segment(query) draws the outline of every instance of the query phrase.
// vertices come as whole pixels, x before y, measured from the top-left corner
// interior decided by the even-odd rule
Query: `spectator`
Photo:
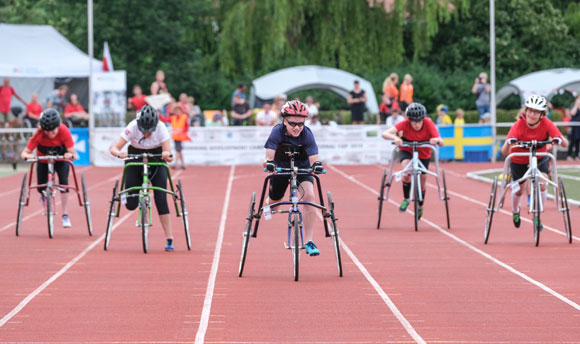
[[[436,124],[439,125],[452,125],[453,123],[450,116],[448,114],[448,107],[445,105],[441,104],[437,106],[437,113],[438,117],[436,120]]]
[[[485,112],[480,118],[480,122],[479,123],[483,124],[487,124],[491,123],[491,114],[489,112]]]
[[[309,96],[307,96],[305,104],[309,111],[309,117],[310,117],[316,114],[317,116],[318,114],[318,107],[314,104],[313,99],[313,97]]]
[[[414,89],[412,83],[412,76],[409,74],[405,74],[403,82],[400,87],[400,106],[402,111],[405,111],[407,106],[411,103],[413,102],[413,95]]]
[[[182,143],[185,141],[192,141],[188,134],[189,126],[189,119],[188,115],[184,112],[181,106],[175,106],[172,111],[170,118],[171,125],[172,139],[173,139],[176,152],[176,157],[175,164],[171,167],[175,168],[179,167],[185,171],[185,164],[182,152]]]
[[[133,88],[133,97],[129,98],[128,104],[130,109],[134,109],[137,113],[144,106],[147,104],[146,99],[145,101],[146,95],[142,94],[142,89],[139,85],[135,85]]]
[[[0,126],[3,128],[14,128],[18,126],[19,119],[12,113],[10,105],[13,96],[15,97],[26,106],[26,102],[17,94],[13,87],[10,86],[10,78],[4,78],[2,87],[0,85]],[[10,136],[2,138],[3,143],[3,150],[4,158],[8,158],[9,154],[16,161],[17,156],[14,144],[14,138],[11,134]],[[8,148],[6,138],[9,140],[9,146]],[[14,162],[12,166],[16,166]]]
[[[487,82],[487,74],[482,71],[476,79],[472,88],[472,93],[476,95],[476,105],[480,119],[481,120],[484,113],[490,113],[490,96],[491,90],[490,86]]]
[[[38,95],[37,93],[33,93],[31,97],[31,100],[29,104],[27,104],[26,109],[26,114],[25,118],[27,118],[30,124],[31,129],[32,128],[36,128],[40,119],[40,116],[43,110],[42,106],[38,103]]]
[[[73,123],[73,125],[85,127],[88,125],[89,115],[78,101],[77,95],[73,93],[70,97],[70,104],[67,105],[64,112],[64,117]]]
[[[402,114],[402,113],[401,109],[395,109],[392,111],[392,115],[387,118],[386,123],[386,124],[389,128],[405,120],[405,118]]]
[[[315,115],[310,116],[310,113],[309,116],[310,118],[305,121],[305,125],[310,128],[312,129],[316,128],[320,128],[322,125],[321,120],[320,122],[318,113],[313,114]]]
[[[456,111],[456,117],[454,121],[454,125],[458,126],[462,126],[465,125],[464,114],[464,110],[460,108],[459,107]]]
[[[51,95],[47,99],[46,108],[52,108],[56,109],[59,113],[63,114],[68,103],[66,99],[67,94],[69,89],[67,85],[61,85],[57,89],[52,91]]]
[[[239,84],[235,91],[232,93],[232,97],[231,102],[232,107],[236,104],[235,101],[235,97],[238,96],[244,100],[245,102],[246,98],[245,92],[247,89],[247,88],[246,84],[242,83],[240,84]]]
[[[186,93],[181,93],[179,96],[179,100],[177,103],[177,105],[181,107],[182,111],[187,115],[189,116],[190,112],[191,112],[191,108],[188,101],[188,97]]]
[[[188,104],[190,109],[189,116],[190,117],[192,126],[194,126],[194,123],[197,122],[200,124],[196,126],[204,126],[205,119],[202,113],[201,109],[195,102],[195,98],[189,95],[188,100]]]
[[[251,115],[251,111],[249,105],[245,102],[246,101],[237,94],[234,98],[234,103],[231,114],[233,118],[233,126],[241,126],[246,125],[248,119]]]
[[[397,99],[399,95],[399,92],[397,88],[398,78],[398,74],[394,73],[392,73],[384,80],[382,89],[383,93],[383,95],[388,95],[388,97],[392,99],[392,98]]]
[[[167,86],[165,83],[165,75],[163,70],[158,70],[156,73],[155,80],[151,85],[150,89],[151,93],[151,95],[156,95],[164,93],[169,93]]]
[[[567,159],[570,160],[580,160],[580,155],[579,157],[580,149],[580,126],[571,126],[570,137],[571,141]],[[573,106],[570,110],[570,123],[574,123],[579,124],[580,122],[580,94],[576,99]]]
[[[223,115],[221,111],[216,111],[213,116],[212,120],[206,122],[206,127],[211,127],[228,126],[228,121],[227,117]]]
[[[381,105],[379,108],[379,116],[377,116],[377,124],[386,124],[386,122],[389,116],[391,116],[392,111],[399,110],[400,110],[400,106],[396,100],[392,99],[387,95],[383,95],[381,99],[382,100]]]
[[[278,123],[278,116],[276,112],[272,110],[271,106],[269,103],[265,103],[264,106],[263,110],[257,113],[256,117],[256,121],[258,126],[273,126]]]
[[[277,96],[276,96],[274,100],[273,109],[280,117],[282,107],[286,101],[287,100],[287,96],[285,94],[281,94]]]
[[[351,119],[353,125],[357,125],[364,124],[364,115],[366,108],[365,104],[367,100],[367,97],[364,90],[360,89],[359,81],[355,79],[354,84],[354,89],[350,93],[348,97],[347,101],[351,108]]]

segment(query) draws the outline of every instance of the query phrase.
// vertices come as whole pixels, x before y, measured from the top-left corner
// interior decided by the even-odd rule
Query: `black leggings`
[[[569,138],[569,142],[568,155],[575,158],[579,156],[580,150],[580,139],[573,139]]]
[[[68,162],[62,161],[56,161],[54,164],[54,170],[58,175],[58,184],[63,185],[68,185],[68,179],[69,171],[70,167]],[[44,163],[36,163],[37,181],[39,185],[47,183],[48,179],[48,164]],[[37,188],[38,192],[42,194],[42,192],[47,188]],[[64,192],[68,193],[69,191],[67,188]],[[52,182],[56,184],[56,180]]]

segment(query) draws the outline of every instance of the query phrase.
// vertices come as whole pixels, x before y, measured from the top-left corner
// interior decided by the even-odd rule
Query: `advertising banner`
[[[116,127],[125,125],[125,117],[127,105],[127,100],[125,96],[126,92],[126,71],[115,71],[111,72],[94,73],[92,80],[92,90],[93,96],[92,98],[93,106],[92,110],[95,117],[95,127]]]

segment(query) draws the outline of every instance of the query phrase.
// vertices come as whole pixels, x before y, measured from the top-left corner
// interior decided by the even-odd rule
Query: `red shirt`
[[[67,149],[74,147],[74,142],[70,132],[68,128],[64,124],[60,124],[58,132],[55,138],[51,139],[46,135],[45,131],[40,128],[38,129],[27,144],[26,148],[32,151],[33,150],[41,145],[41,149],[37,149],[37,155],[40,156],[46,155],[40,151],[44,147],[58,147],[63,146]]]
[[[68,113],[81,112],[85,112],[85,111],[81,104],[79,103],[75,105],[71,104],[68,104],[65,109],[65,114]]]
[[[26,114],[31,113],[37,116],[39,116],[42,112],[43,110],[41,105],[37,103],[28,103],[26,109]]]
[[[7,86],[0,85],[0,113],[7,113],[11,112],[10,105],[12,96],[16,94],[15,90],[10,86],[6,87]]]
[[[430,118],[425,118],[423,121],[423,125],[421,129],[417,131],[413,128],[408,118],[399,123],[395,125],[397,132],[402,132],[404,137],[409,141],[427,141],[433,138],[439,137],[440,135],[437,128],[433,122]],[[422,147],[418,149],[420,159],[429,159],[431,155],[431,148],[427,147]],[[400,147],[399,149],[412,153],[412,147]]]
[[[146,96],[144,95],[140,95],[142,96],[136,96],[132,97],[130,101],[133,107],[138,111],[144,106],[148,104],[146,102],[145,100]]]
[[[525,117],[521,117],[512,126],[509,131],[506,138],[515,138],[520,141],[533,141],[531,140],[544,141],[553,138],[558,137],[562,138],[562,134],[553,123],[553,122],[544,116],[536,128],[532,129],[527,126]],[[520,164],[529,164],[529,156],[518,156],[511,159],[512,162]],[[529,152],[529,149],[517,147],[512,147],[511,152],[509,153],[522,152]],[[547,147],[537,148],[536,152],[547,152]]]

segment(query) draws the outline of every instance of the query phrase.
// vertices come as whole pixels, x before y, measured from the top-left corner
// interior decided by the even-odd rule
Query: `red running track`
[[[92,208],[94,236],[89,238],[81,208],[70,202],[73,229],[62,229],[57,221],[54,239],[49,239],[36,194],[30,201],[20,238],[13,234],[21,174],[2,178],[4,206],[0,218],[0,342],[78,342],[113,343],[164,342],[373,343],[580,343],[580,259],[578,207],[571,209],[572,225],[576,232],[573,244],[568,244],[562,229],[562,217],[551,200],[543,216],[544,227],[539,247],[534,247],[530,221],[524,222],[519,230],[512,227],[509,203],[495,216],[489,244],[483,246],[483,229],[490,185],[465,178],[467,172],[501,165],[444,163],[450,195],[451,230],[446,230],[444,204],[435,197],[434,179],[430,178],[425,211],[418,233],[414,231],[412,213],[400,214],[397,209],[402,196],[400,184],[394,184],[383,211],[382,230],[376,230],[377,200],[382,166],[327,166],[328,174],[321,177],[324,194],[332,191],[341,235],[344,277],[338,277],[331,239],[324,238],[322,225],[316,230],[315,241],[323,253],[318,257],[301,256],[300,282],[293,282],[291,253],[282,247],[286,238],[285,215],[275,215],[272,221],[261,220],[258,238],[251,238],[243,278],[237,277],[243,227],[251,192],[260,193],[265,175],[258,166],[217,167],[190,167],[179,176],[184,184],[189,209],[193,251],[187,252],[179,217],[172,222],[177,245],[174,252],[163,252],[163,234],[156,220],[150,236],[150,254],[142,254],[139,229],[135,227],[136,214],[122,210],[107,252],[103,250],[102,238],[114,179],[120,177],[120,169],[85,167]]]

